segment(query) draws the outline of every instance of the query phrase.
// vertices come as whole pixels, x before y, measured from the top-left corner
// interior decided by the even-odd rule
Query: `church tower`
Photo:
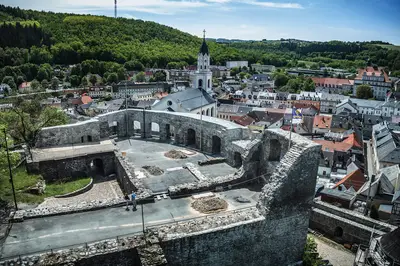
[[[194,75],[192,87],[206,90],[207,92],[211,92],[212,90],[212,73],[210,69],[210,58],[209,51],[205,38],[205,31],[204,29],[203,41],[198,54],[197,70]]]

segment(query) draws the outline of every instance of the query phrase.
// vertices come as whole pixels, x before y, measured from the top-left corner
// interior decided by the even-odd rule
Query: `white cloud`
[[[218,3],[222,4],[231,2],[233,0],[206,0],[206,2],[214,3]]]
[[[255,5],[263,7],[272,8],[279,8],[296,9],[303,9],[303,7],[301,4],[295,3],[283,3],[271,2],[253,1],[246,1],[245,3],[252,5]]]

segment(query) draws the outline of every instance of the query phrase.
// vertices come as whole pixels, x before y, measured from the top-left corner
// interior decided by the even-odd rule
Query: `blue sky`
[[[259,40],[264,39],[294,38],[308,40],[339,40],[350,41],[381,40],[400,45],[400,0],[270,0],[130,0],[119,0],[118,16],[153,21],[176,28],[201,37],[204,28],[207,32],[207,37],[218,38],[231,38]],[[0,0],[1,4],[26,8],[58,12],[87,13],[99,15],[114,16],[114,0]]]

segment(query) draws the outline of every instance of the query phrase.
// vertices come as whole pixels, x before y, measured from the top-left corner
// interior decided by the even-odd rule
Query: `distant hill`
[[[114,62],[121,65],[129,61],[134,61],[148,67],[159,67],[178,66],[197,64],[197,53],[201,42],[200,38],[170,27],[153,22],[131,19],[107,17],[103,16],[83,15],[26,10],[0,5],[0,80],[7,75],[35,77],[37,70],[32,70],[27,74],[27,68],[23,65],[30,63],[37,64],[66,65],[77,64],[90,60],[106,62]],[[304,41],[292,39],[253,41],[218,39],[208,40],[211,56],[211,63],[224,65],[227,60],[246,60],[252,63],[272,64],[281,67],[289,67],[296,66],[301,61],[315,62],[314,67],[328,66],[353,70],[366,64],[376,64],[392,70],[400,70],[400,51],[383,42],[343,42],[339,41],[323,42]],[[3,68],[7,66],[14,66],[20,68],[12,70]]]

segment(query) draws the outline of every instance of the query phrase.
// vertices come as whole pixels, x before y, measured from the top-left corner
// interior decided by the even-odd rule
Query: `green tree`
[[[145,82],[145,73],[143,72],[139,72],[136,76],[136,78],[135,76],[137,82]]]
[[[70,78],[70,82],[72,87],[78,87],[80,85],[80,81],[81,81],[80,77],[76,75],[71,75]]]
[[[239,74],[239,78],[242,79],[244,79],[245,78],[247,73],[243,72],[240,72]]]
[[[32,80],[31,83],[31,89],[34,91],[38,91],[40,89],[41,85],[36,79],[34,80]]]
[[[305,266],[317,266],[322,265],[322,261],[317,250],[317,245],[313,237],[311,236],[307,236],[307,241],[305,246],[304,249],[303,258],[302,256],[303,264]]]
[[[85,77],[84,76],[81,80],[81,85],[84,87],[86,87],[88,84],[87,78]]]
[[[289,79],[288,75],[284,73],[279,72],[275,72],[273,76],[274,76],[275,86],[279,88],[286,85],[288,83]]]
[[[306,64],[303,62],[298,62],[297,65],[297,67],[304,68],[306,68]]]
[[[4,129],[6,129],[6,138],[8,147],[12,147],[14,143],[12,138],[7,132],[7,127],[5,124],[1,124],[3,122],[1,117],[5,115],[1,113],[0,112],[0,176],[7,176],[8,171],[8,167],[7,152],[5,148],[5,147]],[[13,153],[9,153],[11,166],[13,167],[16,166],[20,159],[20,155],[16,152],[11,152]]]
[[[48,83],[47,79],[45,79],[41,81],[41,87],[44,89],[48,89],[49,85],[49,81]]]
[[[25,80],[23,76],[18,76],[16,80],[16,85],[19,86],[24,82],[25,82]]]
[[[160,70],[161,71],[156,71],[153,76],[154,80],[154,81],[158,82],[159,81],[166,81],[166,74],[165,72]]]
[[[107,77],[107,81],[109,84],[114,83],[118,83],[118,77],[117,73],[110,73]]]
[[[318,64],[314,63],[310,65],[310,69],[314,70],[318,70],[319,68]]]
[[[5,76],[2,81],[2,83],[6,84],[10,86],[11,90],[15,91],[17,88],[17,86],[15,82],[13,77],[11,76]]]
[[[95,75],[90,75],[89,80],[91,84],[92,82],[93,87],[97,82],[97,76]]]
[[[369,99],[373,97],[373,93],[370,85],[364,84],[362,85],[357,86],[356,93],[356,97],[362,99]]]
[[[66,124],[68,122],[68,118],[64,112],[52,107],[48,107],[42,108],[40,102],[41,98],[38,97],[31,100],[25,100],[17,99],[14,103],[14,108],[8,112],[4,112],[1,118],[0,123],[7,125],[9,133],[13,138],[15,140],[26,144],[29,152],[31,156],[31,150],[35,145],[40,131],[43,127],[47,127]]]
[[[233,78],[234,77],[238,74],[240,73],[239,68],[237,67],[233,67],[232,69],[231,67],[230,74]]]
[[[59,81],[57,77],[53,77],[51,80],[51,87],[53,90],[57,90],[59,85]]]
[[[136,60],[131,60],[133,61],[129,61],[124,64],[125,69],[129,71],[142,71],[146,68],[144,66],[140,61]]]

